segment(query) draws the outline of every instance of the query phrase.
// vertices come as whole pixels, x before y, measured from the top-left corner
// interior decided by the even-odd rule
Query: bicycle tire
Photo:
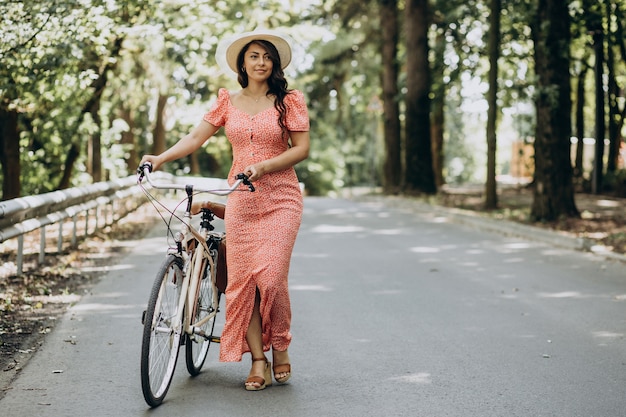
[[[185,307],[178,305],[182,288],[183,274],[183,261],[180,257],[173,255],[168,255],[158,273],[152,288],[144,318],[144,326],[141,353],[141,380],[144,399],[150,407],[155,407],[161,404],[169,388],[174,372],[178,356],[181,338],[182,322],[174,323],[178,309]]]
[[[209,320],[200,328],[207,337],[197,334],[185,335],[185,354],[187,370],[191,376],[195,376],[199,374],[206,359],[211,343],[216,316]],[[199,285],[198,296],[194,308],[192,322],[197,322],[214,312],[212,304],[214,287],[211,282],[211,273],[208,261],[204,260],[202,267],[203,272],[203,277]],[[219,305],[219,292],[218,294],[218,307]]]

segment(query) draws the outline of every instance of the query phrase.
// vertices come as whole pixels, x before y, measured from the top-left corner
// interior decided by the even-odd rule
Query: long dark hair
[[[266,95],[273,95],[276,97],[274,105],[279,114],[278,123],[284,134],[287,134],[286,120],[286,107],[284,103],[284,99],[289,92],[288,85],[283,72],[279,53],[276,48],[271,42],[263,40],[253,40],[244,46],[239,53],[237,59],[238,77],[238,81],[242,88],[247,87],[249,82],[247,73],[243,70],[244,58],[246,52],[252,44],[257,44],[266,50],[273,64],[272,72],[268,80],[269,89]]]

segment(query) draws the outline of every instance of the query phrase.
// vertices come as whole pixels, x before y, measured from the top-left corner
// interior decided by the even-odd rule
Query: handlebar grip
[[[250,191],[253,192],[255,191],[255,187],[254,186],[249,179],[249,178],[246,174],[242,173],[235,175],[236,180],[237,179],[241,179],[243,184],[247,185]]]
[[[145,175],[145,170],[147,169],[149,173],[151,173],[153,168],[152,164],[150,162],[146,162],[142,164],[137,168],[137,173],[139,177],[139,181],[141,181]]]

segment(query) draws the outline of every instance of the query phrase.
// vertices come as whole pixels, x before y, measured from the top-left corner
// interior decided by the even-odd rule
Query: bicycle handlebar
[[[138,179],[138,183],[141,183],[144,177],[153,188],[160,189],[174,189],[187,190],[190,186],[185,184],[167,183],[160,183],[153,181],[151,177],[152,169],[152,163],[146,162],[138,167],[137,171]],[[247,175],[240,173],[235,176],[235,180],[236,180],[230,188],[224,189],[205,188],[193,185],[193,189],[198,192],[205,192],[216,195],[225,196],[233,192],[242,184],[247,185],[250,192],[255,192],[255,187],[250,181]]]

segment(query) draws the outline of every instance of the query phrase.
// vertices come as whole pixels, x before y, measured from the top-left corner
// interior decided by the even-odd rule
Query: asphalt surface
[[[271,387],[261,392],[246,392],[242,386],[249,369],[248,357],[241,363],[218,363],[213,350],[200,376],[190,379],[181,360],[165,403],[151,411],[143,400],[139,380],[140,318],[155,273],[163,257],[164,229],[158,228],[134,245],[131,253],[118,264],[78,304],[72,306],[0,401],[1,416],[328,416],[522,416],[626,416],[626,264],[618,258],[583,252],[563,240],[551,241],[538,234],[507,231],[505,223],[487,225],[459,217],[459,213],[389,200],[358,201],[306,198],[303,225],[294,251],[290,279],[293,312],[292,379],[288,385]]]

